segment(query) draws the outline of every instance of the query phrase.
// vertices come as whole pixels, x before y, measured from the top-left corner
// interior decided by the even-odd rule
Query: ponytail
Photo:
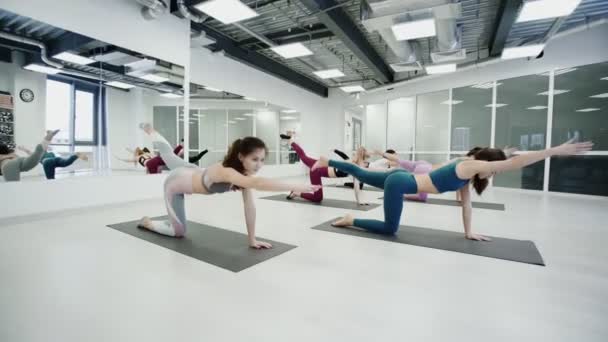
[[[243,175],[245,172],[244,166],[238,156],[246,156],[258,149],[264,149],[267,153],[267,149],[265,143],[260,139],[256,137],[246,137],[244,138],[235,140],[230,147],[222,163],[223,166],[232,168]]]
[[[506,160],[507,158],[505,154],[501,149],[491,148],[486,147],[486,148],[475,147],[468,152],[466,156],[473,156],[475,160],[480,160],[492,162],[493,161],[497,161]],[[489,183],[488,178],[481,179],[477,173],[472,180],[472,185],[478,195],[481,195],[484,190],[485,190]]]

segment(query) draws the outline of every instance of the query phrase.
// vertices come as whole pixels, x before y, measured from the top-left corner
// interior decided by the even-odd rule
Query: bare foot
[[[352,226],[354,223],[354,219],[352,215],[350,214],[346,214],[344,217],[332,223],[332,226],[337,227],[345,227]]]
[[[151,221],[150,217],[146,216],[144,216],[139,222],[137,227],[140,228],[149,230],[152,222]]]
[[[139,126],[144,132],[150,135],[151,134],[154,132],[154,129],[150,123],[140,123]]]
[[[88,161],[88,156],[86,154],[78,152],[78,153],[75,154],[78,156],[79,160],[80,159],[84,161]]]
[[[46,135],[44,139],[45,140],[51,142],[53,138],[60,130],[58,129],[56,130],[48,130],[46,131]]]
[[[315,163],[311,168],[311,171],[313,171],[321,167],[327,167],[328,165],[329,160],[327,157],[323,156],[321,156]]]

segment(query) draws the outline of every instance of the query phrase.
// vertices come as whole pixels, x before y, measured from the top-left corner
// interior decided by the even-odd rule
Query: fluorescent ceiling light
[[[489,104],[484,107],[488,107],[493,108],[491,107],[499,108],[505,106],[509,105],[508,104],[498,103],[494,104]]]
[[[38,64],[31,64],[24,66],[24,68],[25,69],[32,71],[39,72],[47,74],[56,74],[60,72],[60,70],[58,69]]]
[[[338,69],[329,69],[327,70],[322,70],[313,72],[316,76],[322,79],[336,78],[346,76],[343,72]]]
[[[282,113],[295,113],[298,111],[293,109],[288,109],[286,110],[281,110]]]
[[[608,77],[605,77],[601,78],[601,80],[603,80],[608,81]]]
[[[152,82],[156,83],[160,83],[164,82],[169,81],[169,78],[155,74],[147,74],[139,76],[138,75],[139,78]]]
[[[529,107],[526,109],[531,110],[541,110],[549,108],[546,106],[532,106],[534,107]]]
[[[545,44],[534,44],[532,45],[528,45],[513,47],[508,47],[503,50],[501,57],[503,59],[511,59],[529,57],[536,57],[541,53],[545,46]]]
[[[287,59],[311,55],[314,53],[301,43],[293,43],[272,47],[271,49],[276,53]]]
[[[478,84],[470,87],[473,87],[471,88],[484,89],[492,89],[493,87],[493,82],[486,82],[488,83]],[[498,83],[495,85],[499,86],[503,84],[502,83]]]
[[[294,120],[298,118],[291,116],[290,116],[284,116],[279,119],[281,120]]]
[[[130,89],[136,87],[133,85],[117,81],[109,81],[111,82],[106,82],[105,85],[114,87],[122,89]]]
[[[243,121],[244,120],[248,120],[246,118],[238,117],[234,119],[236,120]]]
[[[450,105],[454,105],[464,102],[460,100],[447,100],[443,102],[441,102],[441,104]]]
[[[396,39],[400,41],[404,40],[419,39],[417,38],[431,37],[436,35],[435,21],[434,17],[429,19],[411,21],[394,25],[391,28]]]
[[[208,87],[204,86],[206,87],[203,88],[209,91],[216,92],[222,92],[222,90],[216,88]]]
[[[168,98],[174,98],[172,99],[178,98],[182,98],[182,96],[177,94],[171,93],[164,93],[160,95],[160,96]]]
[[[53,58],[59,59],[68,62],[81,65],[87,65],[95,62],[95,60],[75,54],[68,52],[63,52],[53,56]]]
[[[569,68],[565,69],[557,70],[554,72],[555,76],[556,76],[560,75],[577,70],[577,68]],[[550,72],[544,72],[546,73],[538,74],[541,76],[550,76]]]
[[[230,124],[236,124],[236,121],[230,120],[227,122]]]
[[[364,108],[364,105],[360,105],[357,107],[361,108]]]
[[[524,3],[516,22],[522,22],[559,17],[568,16],[574,11],[581,1],[582,0],[539,0],[535,1],[528,1]]]
[[[225,24],[228,24],[252,18],[258,16],[259,14],[249,7],[238,0],[210,0],[194,6],[198,10],[216,19]]]
[[[593,98],[608,98],[608,93],[601,93],[603,94],[599,94],[591,96],[589,97]]]
[[[554,89],[553,93],[554,95],[558,95],[570,92],[570,90],[568,90]],[[549,91],[545,91],[545,92],[538,93],[537,95],[546,96],[550,95],[549,94]]]
[[[246,116],[253,117],[256,115],[252,113],[246,113],[242,115]]]
[[[364,92],[365,90],[362,86],[358,85],[356,86],[346,86],[340,87],[340,89],[347,93],[360,92]]]
[[[440,65],[429,65],[425,67],[427,74],[435,74],[448,73],[456,71],[456,64],[444,64]]]
[[[599,108],[586,108],[577,110],[575,111],[579,112],[590,112],[602,110]]]

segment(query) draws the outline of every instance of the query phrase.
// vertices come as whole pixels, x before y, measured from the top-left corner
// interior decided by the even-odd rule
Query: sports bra
[[[207,169],[205,169],[203,173],[202,180],[202,184],[205,189],[211,194],[222,193],[234,190],[236,189],[233,185],[233,184],[225,182],[221,182],[211,183],[208,176],[207,175]]]
[[[461,188],[469,182],[469,179],[464,180],[459,178],[456,173],[456,165],[463,160],[458,160],[454,162],[437,169],[429,173],[429,176],[433,184],[438,191],[440,193],[457,190]]]

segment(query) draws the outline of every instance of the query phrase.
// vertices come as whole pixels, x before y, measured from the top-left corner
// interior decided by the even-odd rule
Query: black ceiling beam
[[[26,44],[2,38],[0,38],[0,46],[6,47],[12,50],[16,50],[23,51],[29,53],[40,53],[40,49],[38,47],[28,44]]]
[[[0,46],[0,62],[11,63],[12,63],[12,50],[8,48]]]
[[[522,0],[502,0],[498,12],[496,19],[496,23],[489,46],[490,52],[490,56],[495,57],[500,56],[504,48],[510,32],[516,20]]]
[[[53,56],[59,53],[72,50],[75,50],[95,40],[89,37],[78,34],[76,33],[68,32],[54,39],[47,43],[47,47],[49,52],[49,56]]]
[[[300,42],[328,37],[332,37],[333,33],[323,24],[315,24],[305,29],[297,27],[290,30],[285,30],[264,34],[267,38],[281,44]],[[261,43],[257,38],[248,38],[237,42],[240,47]]]
[[[216,44],[219,49],[224,51],[227,55],[235,59],[252,67],[272,75],[309,91],[323,97],[328,97],[328,88],[324,85],[309,78],[293,70],[288,67],[265,56],[259,53],[239,47],[237,42],[226,36],[202,24],[192,22],[191,27],[196,30],[204,32],[210,37],[216,40]]]
[[[362,32],[358,29],[356,24],[335,0],[299,0],[308,10],[316,14],[317,18],[331,30],[350,50],[355,56],[359,59],[375,74],[378,79],[384,83],[389,83],[393,81],[394,75],[390,68],[382,58],[368,41]]]

